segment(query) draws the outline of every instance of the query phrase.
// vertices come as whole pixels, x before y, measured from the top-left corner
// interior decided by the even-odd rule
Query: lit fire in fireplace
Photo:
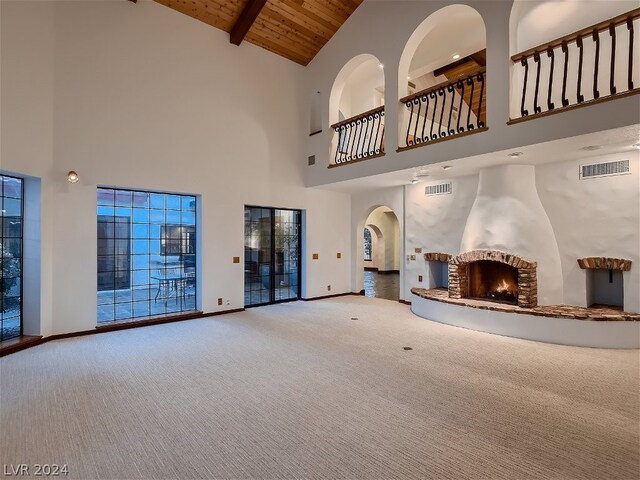
[[[488,297],[494,300],[512,302],[517,302],[517,289],[516,285],[509,283],[503,277],[500,281],[493,285],[493,287],[488,293]]]

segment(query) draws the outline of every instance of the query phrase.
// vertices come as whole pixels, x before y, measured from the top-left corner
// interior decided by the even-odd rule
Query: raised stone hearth
[[[584,258],[581,258],[577,260],[581,269],[602,269],[609,270],[630,271],[632,263],[632,261],[627,259],[603,257],[588,257]]]
[[[475,250],[450,258],[449,263],[449,289],[448,296],[453,299],[459,299],[471,296],[470,281],[470,265],[475,262],[490,261],[502,263],[517,269],[517,306],[525,308],[537,307],[537,266],[536,262],[526,260],[516,255],[493,250]]]
[[[432,289],[412,288],[411,293],[420,297],[434,301],[464,306],[478,309],[545,317],[560,318],[594,321],[640,321],[640,314],[625,312],[615,308],[599,307],[590,308],[566,305],[558,305],[538,306],[531,308],[525,308],[514,305],[500,304],[488,301],[468,298],[456,299],[450,297],[446,289]]]
[[[597,348],[619,348],[636,349],[640,348],[640,314],[627,312],[611,307],[595,307],[590,308],[565,305],[545,305],[528,308],[473,298],[454,299],[450,297],[446,288],[432,289],[413,288],[412,293],[411,310],[417,315],[428,320],[450,325],[488,333],[530,340],[566,345]]]

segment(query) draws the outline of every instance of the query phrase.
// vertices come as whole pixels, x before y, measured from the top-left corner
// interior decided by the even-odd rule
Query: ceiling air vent
[[[629,160],[617,161],[584,165],[580,165],[580,179],[603,177],[608,176],[628,174],[630,173],[629,166]]]
[[[452,186],[450,181],[446,183],[437,184],[433,185],[429,185],[425,187],[425,195],[430,196],[437,195],[450,194],[452,191]]]

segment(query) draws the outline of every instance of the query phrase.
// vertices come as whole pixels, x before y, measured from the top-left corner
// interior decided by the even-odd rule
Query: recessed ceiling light
[[[409,81],[411,78],[411,76],[408,75],[407,78]]]
[[[452,57],[454,60],[458,60],[460,58],[460,54],[457,54],[457,53],[452,56]]]
[[[591,146],[586,146],[581,148],[581,150],[586,151],[593,151],[598,150],[602,148],[602,146],[598,145],[589,145]]]
[[[379,63],[378,66],[381,70],[382,69],[384,68],[384,65],[381,63]]]
[[[517,158],[523,155],[523,152],[513,152],[508,154],[508,157],[515,158]]]
[[[442,166],[443,171],[444,170],[447,170],[453,168],[449,165],[446,165]]]
[[[68,176],[67,178],[69,182],[74,184],[78,182],[79,181],[79,177],[77,173],[74,171],[70,171],[68,172]]]
[[[636,143],[631,146],[635,147],[636,149],[640,149],[640,143]]]

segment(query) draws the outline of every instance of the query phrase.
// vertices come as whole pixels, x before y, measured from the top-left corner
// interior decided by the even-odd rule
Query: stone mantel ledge
[[[424,253],[424,257],[425,261],[432,261],[449,262],[452,256],[452,255],[446,253],[434,252],[426,252],[428,253]]]
[[[630,271],[632,263],[632,261],[627,259],[606,257],[588,257],[584,258],[576,259],[581,269],[600,269],[611,270]]]
[[[573,319],[591,321],[640,321],[640,313],[625,312],[611,308],[589,308],[566,305],[560,305],[538,306],[529,308],[470,298],[455,299],[449,297],[447,289],[438,288],[434,289],[412,288],[410,293],[429,300],[487,310],[509,313],[525,314],[536,316]]]
[[[537,268],[537,262],[526,260],[516,255],[494,250],[474,250],[452,257],[449,261],[450,264],[456,265],[469,263],[478,261],[487,260],[501,262],[516,268],[525,268],[529,269],[533,268]]]

